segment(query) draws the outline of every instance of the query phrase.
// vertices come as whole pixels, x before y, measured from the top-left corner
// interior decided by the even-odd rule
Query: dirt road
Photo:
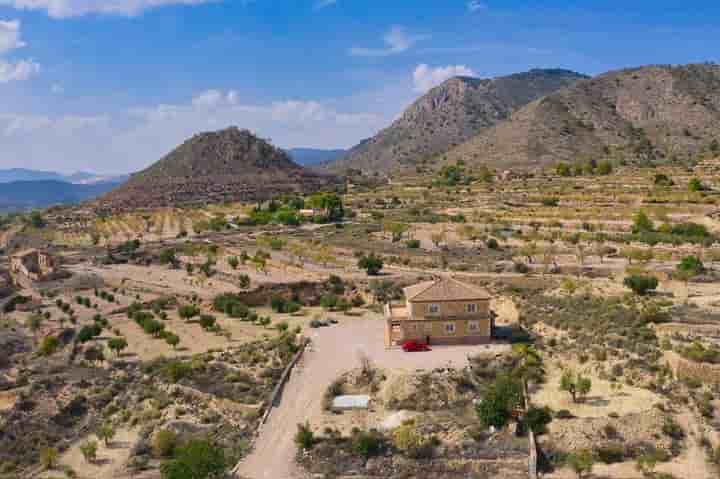
[[[292,440],[298,423],[309,421],[311,425],[322,416],[322,397],[326,389],[341,373],[359,367],[358,354],[362,352],[368,355],[377,367],[388,369],[430,369],[443,366],[462,367],[467,364],[467,356],[491,348],[504,349],[504,345],[482,346],[438,347],[427,353],[405,353],[400,350],[385,350],[383,340],[383,322],[379,320],[351,319],[333,327],[315,330],[311,333],[312,345],[293,372],[286,386],[280,405],[272,411],[268,421],[262,428],[253,452],[237,467],[236,472],[241,477],[252,479],[296,479],[304,477],[294,463],[296,448]]]

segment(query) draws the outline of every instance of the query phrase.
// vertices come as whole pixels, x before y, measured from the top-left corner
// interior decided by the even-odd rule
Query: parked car
[[[406,352],[419,352],[430,351],[431,349],[426,343],[415,341],[407,341],[402,344],[402,349]]]

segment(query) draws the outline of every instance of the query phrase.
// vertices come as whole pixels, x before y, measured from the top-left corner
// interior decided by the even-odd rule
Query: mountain
[[[712,64],[693,64],[681,66],[648,66],[610,72],[591,79],[583,80],[533,102],[513,114],[511,118],[479,134],[446,154],[448,163],[463,160],[470,164],[484,164],[505,168],[534,168],[548,166],[562,160],[567,162],[606,158],[611,160],[644,163],[650,162],[689,161],[708,148],[717,149],[720,138],[720,66]]]
[[[101,195],[117,187],[119,183],[110,182],[88,185],[74,184],[63,181],[51,180],[35,180],[33,181],[17,181],[4,183],[0,189],[0,211],[12,211],[29,209],[44,208],[58,204],[68,204],[81,202]]]
[[[61,173],[49,171],[34,170],[19,168],[13,169],[0,169],[0,183],[6,183],[20,181],[46,181],[48,180],[79,184],[85,184],[106,183],[113,182],[118,183],[126,180],[128,175],[103,175],[87,172],[78,172],[67,175]]]
[[[373,137],[352,148],[344,158],[326,165],[329,171],[341,172],[349,168],[367,171],[379,171],[386,172],[404,167],[410,167],[444,152],[457,145],[461,144],[481,131],[507,119],[513,112],[534,100],[587,77],[571,71],[556,69],[535,69],[530,71],[491,79],[480,79],[465,77],[457,77],[449,79],[414,102],[396,121]]]
[[[43,171],[20,168],[15,168],[11,169],[6,169],[0,170],[0,183],[6,183],[20,181],[43,181],[47,180],[64,181],[63,175],[59,173],[48,171]]]
[[[293,162],[287,153],[246,131],[231,127],[220,131],[197,134],[145,170],[132,175],[127,182],[98,200],[99,208],[130,209],[175,206],[200,205],[213,202],[266,200],[280,194],[304,194],[336,187],[337,179],[330,175],[312,172]]]
[[[347,150],[337,149],[332,149],[326,150],[322,149],[302,148],[293,148],[286,151],[295,162],[303,166],[313,166],[333,161],[343,157],[347,152]]]

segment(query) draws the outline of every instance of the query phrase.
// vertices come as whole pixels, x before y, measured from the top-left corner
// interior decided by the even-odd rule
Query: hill
[[[455,77],[434,88],[417,100],[394,122],[387,128],[351,149],[345,157],[326,166],[330,171],[339,172],[350,168],[366,171],[380,171],[385,172],[414,165],[446,151],[464,142],[479,132],[508,118],[511,113],[540,97],[587,77],[574,72],[558,69],[535,69],[530,71],[491,79],[480,79],[465,77]]]
[[[99,200],[99,207],[114,209],[131,209],[170,206],[185,206],[227,201],[252,201],[269,199],[279,194],[308,193],[334,187],[337,180],[331,176],[312,172],[293,162],[285,152],[258,138],[248,131],[232,127],[220,131],[197,134],[145,170],[132,175],[128,181]]]
[[[712,64],[696,64],[681,66],[649,66],[611,72],[579,82],[533,102],[513,114],[510,119],[483,132],[448,153],[447,162],[462,160],[470,164],[486,164],[497,167],[535,168],[547,166],[559,161],[571,162],[606,159],[639,163],[688,162],[707,149],[717,149],[720,130],[720,67]]]
[[[63,181],[51,180],[35,180],[33,181],[19,181],[3,183],[0,189],[0,211],[12,211],[41,208],[45,208],[53,205],[77,203],[94,198],[108,192],[120,184],[115,182],[103,182],[91,184],[74,184]]]
[[[347,153],[347,150],[337,149],[329,149],[297,148],[293,148],[286,151],[295,162],[303,166],[313,166],[339,159]]]
[[[59,173],[49,171],[33,170],[21,168],[12,168],[10,169],[4,169],[0,170],[0,183],[6,183],[20,181],[43,181],[48,180],[61,181],[65,181],[63,175]]]

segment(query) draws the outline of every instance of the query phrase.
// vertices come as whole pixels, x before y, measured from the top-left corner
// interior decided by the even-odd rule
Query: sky
[[[651,64],[680,64],[720,60],[720,1],[608,0],[179,0],[0,0],[0,169],[17,167],[72,172],[128,173],[146,167],[193,134],[234,125],[251,131],[281,147],[347,148],[390,124],[411,102],[437,84],[455,75],[491,77],[537,68],[558,67],[593,75],[620,68]]]

